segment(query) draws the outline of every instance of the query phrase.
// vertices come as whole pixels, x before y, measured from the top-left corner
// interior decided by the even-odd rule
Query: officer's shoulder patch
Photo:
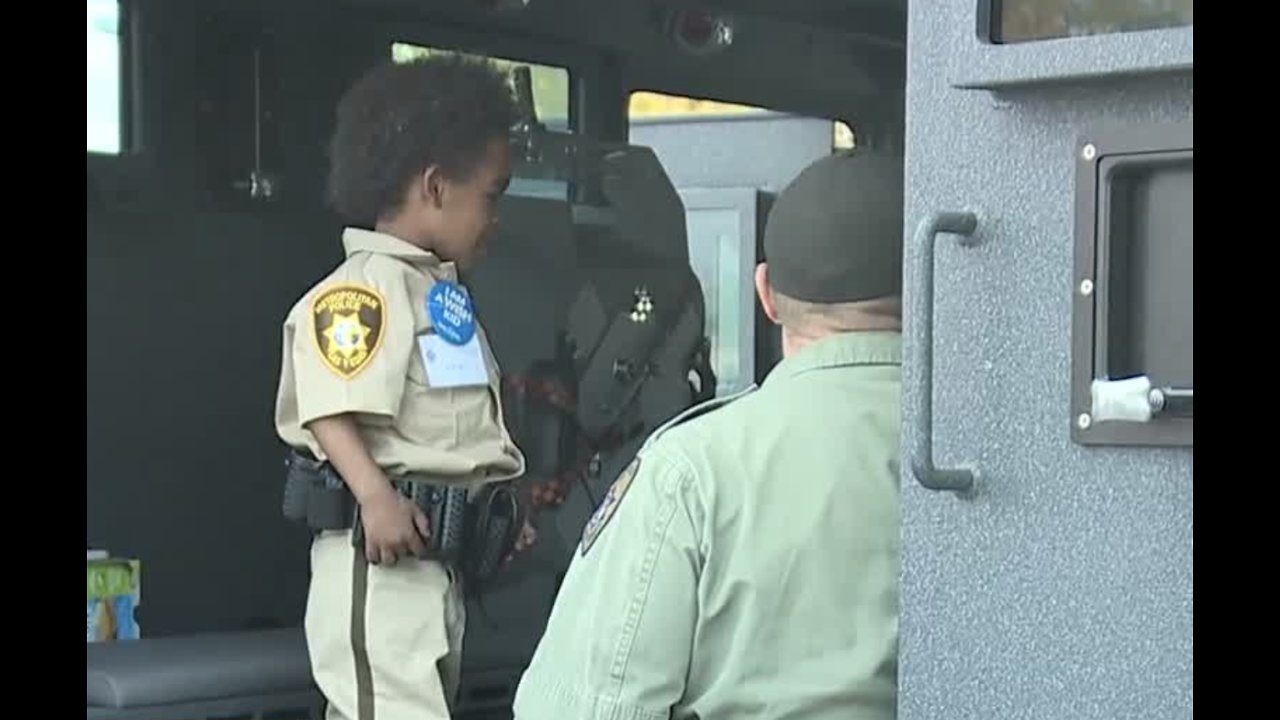
[[[725,406],[757,390],[757,385],[753,384],[739,392],[711,399],[686,409],[656,428],[646,440],[642,447],[646,448],[666,432],[675,427]]]
[[[618,476],[584,527],[581,542],[581,555],[585,555],[604,527],[612,517],[621,501],[632,483],[641,463],[640,457],[637,455]]]
[[[344,380],[352,379],[367,366],[381,346],[387,321],[387,311],[384,299],[375,289],[362,284],[346,282],[323,286],[315,294],[311,304],[311,316],[314,340],[322,361],[330,370]]]

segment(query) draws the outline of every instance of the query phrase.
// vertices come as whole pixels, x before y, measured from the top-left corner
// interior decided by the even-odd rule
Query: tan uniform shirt
[[[691,410],[655,432],[603,499],[584,532],[532,662],[520,682],[514,705],[515,720],[674,720],[802,717],[806,720],[892,720],[896,713],[899,547],[899,460],[901,335],[894,333],[852,333],[825,338],[781,362],[760,389]]]
[[[488,385],[432,388],[418,338],[433,332],[425,299],[437,280],[457,280],[456,266],[393,236],[348,227],[343,236],[346,260],[302,297],[290,311],[283,327],[283,360],[276,407],[276,430],[286,443],[325,457],[306,424],[322,417],[354,413],[367,449],[376,463],[392,478],[417,474],[453,476],[470,485],[519,477],[525,471],[525,460],[503,424],[499,369],[479,322],[476,329],[488,377]]]

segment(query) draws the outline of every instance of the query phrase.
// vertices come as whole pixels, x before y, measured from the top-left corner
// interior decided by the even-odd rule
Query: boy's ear
[[[439,209],[442,205],[446,182],[443,173],[437,165],[431,165],[424,170],[421,176],[422,200],[431,206]]]

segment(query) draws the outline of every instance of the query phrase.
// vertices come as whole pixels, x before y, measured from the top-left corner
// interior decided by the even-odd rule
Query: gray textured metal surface
[[[1095,720],[1119,718],[1177,720],[1192,717],[1193,522],[1192,450],[1177,448],[1089,448],[1072,444],[1069,412],[1075,142],[1084,129],[1102,122],[1139,123],[1189,121],[1193,105],[1190,73],[1046,84],[991,93],[953,88],[947,70],[974,40],[974,1],[911,4],[907,125],[907,214],[904,235],[935,210],[970,210],[980,216],[976,248],[943,243],[937,249],[934,331],[934,446],[939,466],[975,460],[982,471],[972,500],[930,492],[903,477],[904,549],[900,717],[904,720]],[[1131,51],[1134,35],[1021,45],[1019,55],[1082,55],[1061,67],[1097,66]],[[905,407],[916,407],[919,349],[907,344]],[[907,257],[907,303],[921,281]],[[904,446],[914,443],[912,418],[904,417]]]

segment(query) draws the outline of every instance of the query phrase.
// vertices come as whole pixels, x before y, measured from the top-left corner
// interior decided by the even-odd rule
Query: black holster
[[[504,561],[513,551],[523,529],[525,517],[525,504],[513,481],[488,484],[477,490],[469,506],[466,543],[467,549],[461,570],[468,583],[468,592],[479,592],[501,569]]]
[[[285,464],[287,469],[283,498],[283,514],[289,520],[303,524],[317,532],[329,530],[343,530],[351,527],[356,508],[354,496],[330,463],[320,461],[306,453],[292,450],[286,458]]]

